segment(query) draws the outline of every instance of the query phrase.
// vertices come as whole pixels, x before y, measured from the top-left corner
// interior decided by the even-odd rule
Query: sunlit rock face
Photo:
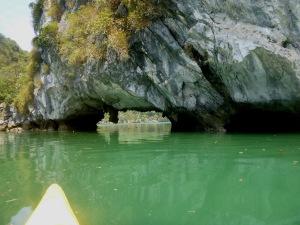
[[[129,109],[162,111],[172,121],[174,130],[224,130],[236,115],[250,110],[262,111],[290,113],[298,119],[300,92],[300,0],[281,1],[277,0],[264,1],[238,0],[164,0],[162,6],[166,17],[156,20],[146,29],[135,34],[130,40],[131,50],[129,59],[121,62],[113,52],[108,53],[106,61],[96,61],[90,60],[83,65],[76,68],[68,65],[51,49],[42,49],[43,60],[52,66],[50,75],[41,74],[40,78],[43,84],[40,88],[35,90],[35,100],[31,110],[30,121],[61,121],[79,118],[85,115],[96,114],[103,109],[125,110]],[[243,120],[248,120],[251,114],[245,113]],[[82,3],[76,0],[75,9]],[[59,24],[64,27],[64,18]],[[274,124],[280,118],[274,117]],[[264,122],[261,119],[257,126]]]

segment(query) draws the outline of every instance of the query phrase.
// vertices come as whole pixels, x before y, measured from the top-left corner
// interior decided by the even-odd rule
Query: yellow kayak
[[[79,225],[79,223],[62,189],[58,184],[52,184],[47,190],[37,207],[34,211],[25,225]]]

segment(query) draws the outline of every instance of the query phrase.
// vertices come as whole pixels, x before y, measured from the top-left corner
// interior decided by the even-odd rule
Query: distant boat
[[[56,184],[52,184],[47,190],[40,202],[28,220],[25,225],[80,225],[68,201],[64,192],[60,186]]]

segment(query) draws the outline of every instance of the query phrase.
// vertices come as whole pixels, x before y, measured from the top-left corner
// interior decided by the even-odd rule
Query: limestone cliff
[[[73,67],[66,64],[52,48],[41,49],[43,61],[50,66],[50,74],[40,72],[39,77],[42,85],[34,90],[34,101],[30,108],[30,115],[28,120],[39,125],[64,123],[80,127],[84,124],[86,128],[99,119],[101,110],[112,111],[132,109],[143,111],[154,110],[162,112],[172,121],[174,129],[221,130],[235,130],[247,128],[269,128],[278,127],[282,128],[299,127],[300,73],[300,0],[257,0],[164,0],[160,2],[165,14],[155,21],[147,28],[135,34],[130,41],[130,58],[122,62],[113,52],[108,55],[106,60],[99,61],[89,60],[81,66]],[[73,11],[86,1],[74,0]],[[48,22],[45,11],[41,21],[41,27]],[[65,26],[64,11],[59,27]],[[58,3],[63,7],[64,1]]]

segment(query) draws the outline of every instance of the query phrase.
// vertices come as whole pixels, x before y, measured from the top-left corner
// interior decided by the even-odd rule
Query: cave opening
[[[169,115],[168,117],[172,125],[172,132],[188,132],[205,131],[204,126],[200,123],[198,118],[191,113],[187,112],[177,112],[177,113]]]
[[[102,111],[95,111],[97,112],[85,114],[76,116],[77,117],[72,117],[68,119],[63,121],[59,121],[58,124],[59,124],[58,129],[63,130],[82,131],[96,131],[97,129],[97,125],[98,121],[103,120],[101,119],[105,116],[104,115]]]
[[[296,132],[300,131],[300,115],[295,113],[281,111],[277,111],[258,109],[250,109],[242,110],[230,116],[226,124],[225,123],[225,128],[227,132]]]
[[[207,121],[203,119],[196,117],[195,114],[187,112],[179,112],[163,115],[165,114],[153,111],[142,112],[129,110],[125,112],[117,111],[94,111],[86,114],[78,115],[62,121],[51,121],[45,124],[41,128],[60,130],[85,131],[95,131],[102,126],[110,126],[115,124],[119,125],[126,124],[150,124],[169,123],[172,132],[180,132],[213,131],[221,131],[222,129],[230,133],[239,132],[300,132],[300,114],[294,113],[288,110],[284,111],[258,108],[253,109],[246,107],[240,107],[239,111],[236,112],[229,116],[224,123],[224,121],[219,123],[212,118]],[[213,126],[210,124],[217,124],[218,126]]]

